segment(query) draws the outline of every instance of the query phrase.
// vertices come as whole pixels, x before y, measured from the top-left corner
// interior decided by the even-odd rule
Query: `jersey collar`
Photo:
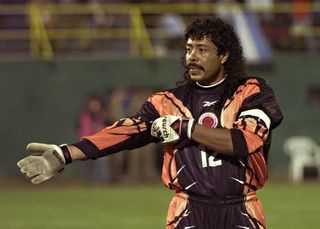
[[[216,83],[212,85],[207,85],[209,86],[202,85],[198,82],[196,82],[197,85],[202,88],[211,88],[215,87],[223,82],[224,82],[225,78],[223,78],[223,79]]]

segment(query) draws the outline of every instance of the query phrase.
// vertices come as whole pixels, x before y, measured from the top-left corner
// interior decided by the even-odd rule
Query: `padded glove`
[[[178,140],[185,139],[190,139],[196,123],[195,123],[194,119],[190,119],[182,117],[170,115],[169,115],[158,118],[152,123],[151,130],[151,135],[155,137],[159,138],[160,142],[163,143],[168,143],[177,142]]]
[[[26,157],[19,161],[17,164],[20,169],[20,171],[28,177],[32,178],[31,181],[34,184],[38,184],[44,181],[49,179],[60,172],[64,169],[64,165],[71,162],[71,158],[70,153],[66,145],[61,145],[60,147],[56,145],[39,143],[29,143],[26,148],[32,155]]]

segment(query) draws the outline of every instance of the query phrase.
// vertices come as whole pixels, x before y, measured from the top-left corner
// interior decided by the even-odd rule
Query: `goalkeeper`
[[[167,229],[179,228],[217,229],[244,228],[266,228],[265,219],[261,204],[255,192],[263,187],[267,178],[267,164],[272,132],[281,122],[283,117],[271,87],[261,78],[248,76],[245,71],[245,63],[239,41],[232,27],[220,19],[208,17],[194,19],[187,28],[185,34],[186,50],[183,64],[185,68],[184,81],[180,82],[175,88],[152,95],[132,117],[124,118],[90,136],[86,136],[76,143],[61,146],[39,143],[30,143],[26,149],[33,154],[18,162],[21,172],[30,177],[32,183],[38,184],[54,176],[68,164],[78,160],[95,159],[125,150],[141,147],[152,142],[165,143],[162,176],[163,184],[176,192],[169,206],[166,225]]]

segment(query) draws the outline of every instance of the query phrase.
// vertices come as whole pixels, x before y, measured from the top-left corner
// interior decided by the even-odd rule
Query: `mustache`
[[[203,70],[204,70],[204,67],[200,65],[194,63],[190,63],[186,66],[188,70],[191,68],[197,68]]]

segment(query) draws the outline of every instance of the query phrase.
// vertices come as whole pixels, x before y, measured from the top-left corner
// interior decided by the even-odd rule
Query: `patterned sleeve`
[[[256,79],[256,83],[243,87],[242,91],[243,100],[238,113],[238,117],[232,126],[234,127],[231,131],[235,152],[242,156],[247,156],[264,148],[263,152],[269,150],[271,135],[271,131],[279,125],[283,118],[282,114],[277,102],[272,88],[262,79]]]
[[[130,117],[122,119],[96,133],[92,135],[83,137],[82,140],[74,144],[73,145],[80,149],[86,155],[87,159],[94,159],[112,154],[124,150],[129,150],[141,147],[157,140],[150,135],[151,122],[160,116],[154,107],[150,102],[145,102],[136,114]]]

